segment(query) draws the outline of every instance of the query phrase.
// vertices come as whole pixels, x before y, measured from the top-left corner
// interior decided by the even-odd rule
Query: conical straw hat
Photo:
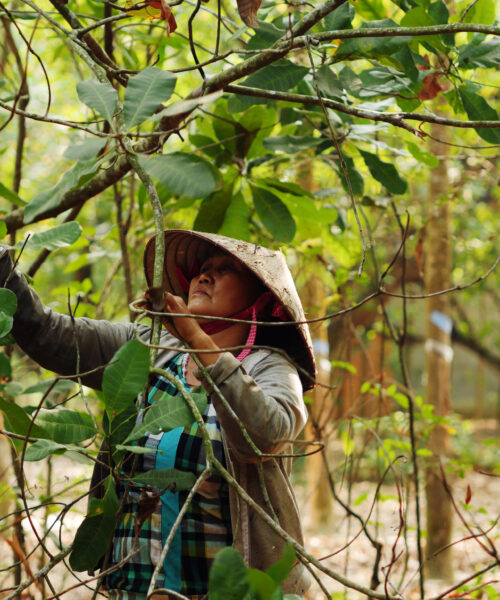
[[[176,266],[187,276],[194,264],[200,265],[213,253],[214,249],[220,249],[231,254],[252,271],[273,294],[286,311],[291,321],[299,321],[295,326],[297,334],[290,340],[289,335],[279,336],[283,326],[275,326],[275,346],[283,348],[309,375],[304,374],[299,369],[299,374],[305,389],[313,387],[316,372],[309,328],[305,321],[304,311],[291,274],[282,251],[274,251],[258,245],[219,235],[185,230],[166,230],[165,235],[165,253],[163,281],[164,289],[187,300],[185,292],[177,276]],[[154,236],[147,242],[144,254],[144,265],[147,284],[152,285],[154,260],[155,240]],[[287,347],[280,345],[280,336],[285,340]]]

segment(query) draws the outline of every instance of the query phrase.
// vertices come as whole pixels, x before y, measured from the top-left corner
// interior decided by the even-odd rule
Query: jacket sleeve
[[[91,371],[95,371],[82,377],[82,382],[89,387],[100,389],[103,369],[120,347],[133,337],[134,331],[132,324],[116,324],[84,318],[77,318],[73,320],[70,316],[57,313],[44,306],[40,299],[20,273],[12,270],[12,262],[5,248],[0,248],[0,284],[14,292],[17,296],[18,306],[14,318],[12,334],[20,348],[35,361],[43,367],[62,375],[74,375]]]
[[[307,413],[303,400],[302,387],[297,371],[291,363],[278,353],[270,352],[250,368],[251,377],[244,369],[245,361],[241,364],[232,354],[226,352],[221,355],[215,364],[208,367],[207,371],[258,448],[265,453],[279,453],[288,441],[295,439],[302,429],[307,419]],[[213,392],[207,382],[203,382],[203,375],[199,374],[204,386],[210,393],[229,446],[233,452],[241,458],[255,458],[255,453],[243,436],[237,422],[224,406],[217,394]]]

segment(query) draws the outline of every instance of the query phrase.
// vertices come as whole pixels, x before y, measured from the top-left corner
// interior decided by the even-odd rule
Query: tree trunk
[[[441,579],[452,579],[452,552],[450,547],[443,550],[451,541],[453,511],[451,500],[445,489],[439,461],[449,453],[449,434],[445,428],[438,425],[433,428],[429,437],[429,449],[434,453],[426,468],[427,532],[426,561],[426,570],[429,577]],[[424,250],[425,254],[424,280],[426,293],[433,293],[450,287],[451,257],[450,206],[447,197],[448,189],[447,162],[445,157],[440,160],[439,166],[431,171]],[[451,406],[450,393],[450,371],[452,355],[449,313],[449,295],[443,294],[426,299],[426,327],[425,394],[426,402],[435,406],[435,415],[448,415]],[[434,156],[442,156],[447,147],[431,139],[430,150]],[[433,125],[432,136],[441,140],[446,139],[447,134],[443,126]]]

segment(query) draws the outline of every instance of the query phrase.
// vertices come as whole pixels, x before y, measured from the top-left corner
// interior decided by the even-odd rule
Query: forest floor
[[[420,597],[416,537],[414,491],[402,490],[403,501],[399,502],[397,487],[391,483],[384,483],[377,489],[376,481],[357,481],[348,486],[343,480],[336,482],[338,495],[352,507],[366,524],[371,537],[383,544],[378,573],[380,581],[376,591],[384,593],[384,578],[388,574],[387,589],[390,594],[394,591],[393,586],[400,591],[402,600],[412,600]],[[370,586],[376,554],[372,545],[361,529],[360,522],[353,517],[348,518],[346,512],[337,501],[319,511],[313,508],[311,495],[305,486],[296,485],[297,495],[304,523],[306,549],[327,568],[365,588]],[[476,535],[480,529],[488,532],[488,539],[500,550],[499,502],[500,494],[500,478],[469,470],[463,476],[450,481],[456,505]],[[493,562],[484,549],[488,542],[484,538],[464,540],[471,535],[459,518],[455,515],[453,539],[453,582],[458,583],[479,569]],[[85,495],[91,470],[89,466],[76,463],[65,456],[55,456],[53,460],[52,489],[56,494],[65,490],[66,501],[77,496],[77,491]],[[86,509],[85,497],[65,514],[61,528],[58,516],[62,505],[54,505],[48,515],[48,522],[55,525],[47,543],[52,553],[56,555],[59,535],[65,543],[70,543]],[[64,565],[60,564],[49,575],[58,593],[65,592],[61,597],[73,600],[91,600],[91,591],[82,587],[68,591],[79,582]],[[38,531],[42,531],[43,511],[35,509],[36,499],[46,484],[46,474],[41,472],[41,464],[26,464],[30,487],[27,494],[29,504],[34,507],[32,518]],[[0,533],[0,568],[0,598],[6,598],[9,578],[5,570],[12,562],[12,547],[5,541],[12,533]],[[324,587],[332,599],[358,600],[367,596],[345,586],[326,574],[320,573]],[[484,575],[482,583],[492,582],[483,594],[485,600],[500,600],[500,566]],[[430,580],[425,584],[426,598],[430,599],[451,587],[450,583]],[[33,585],[21,596],[27,600],[37,599],[46,600],[53,595],[46,589],[42,591]],[[319,600],[327,597],[316,582],[306,595],[307,600]],[[39,568],[38,557],[32,556],[22,560],[35,574]],[[29,547],[35,541],[26,518],[23,523]],[[423,527],[425,527],[425,493],[421,490],[421,511]],[[406,536],[399,532],[402,518],[406,521]],[[492,435],[500,437],[497,428]],[[90,578],[85,574],[80,574],[84,580]]]

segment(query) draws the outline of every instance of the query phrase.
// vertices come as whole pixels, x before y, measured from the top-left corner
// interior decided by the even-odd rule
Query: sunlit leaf
[[[205,160],[192,154],[179,152],[151,157],[141,156],[140,161],[142,165],[151,175],[157,179],[169,190],[175,195],[193,198],[205,197],[214,191],[217,181],[213,167]]]
[[[33,250],[38,250],[42,249],[53,250],[71,245],[77,241],[81,234],[82,228],[77,221],[71,221],[41,232],[37,232],[31,235],[25,246]],[[15,246],[19,249],[22,245],[22,241]]]
[[[110,83],[100,83],[94,80],[87,80],[77,83],[76,87],[78,96],[81,101],[105,118],[110,124],[112,121],[118,99],[118,93]]]
[[[284,581],[289,574],[295,562],[296,556],[293,546],[289,543],[287,543],[284,548],[281,558],[267,569],[266,573],[271,576],[274,581],[279,584]]]
[[[44,432],[41,427],[40,427],[35,424],[31,425],[31,419],[27,413],[18,405],[7,401],[0,397],[0,408],[5,414],[12,432],[21,435],[27,435],[28,431],[31,437],[41,438],[42,437],[46,437]]]
[[[193,226],[193,230],[213,233],[217,233],[223,224],[227,208],[231,202],[232,194],[232,186],[230,188],[215,192],[210,196],[202,201]]]
[[[106,138],[91,138],[79,143],[67,147],[64,153],[64,157],[73,160],[88,160],[96,156],[104,147],[107,141]]]
[[[76,447],[69,446],[46,439],[41,439],[28,446],[25,453],[25,461],[39,461],[49,456],[57,454],[63,454],[68,450],[75,450]]]
[[[4,184],[0,182],[0,196],[9,202],[14,205],[22,206],[28,203],[21,198],[18,194],[6,187]]]
[[[492,108],[482,96],[461,87],[459,94],[469,119],[478,121],[485,120],[491,120],[498,121],[498,115],[495,109]],[[500,144],[500,128],[476,128],[475,130],[480,137],[491,144]]]
[[[125,90],[124,103],[124,118],[126,127],[130,128],[140,123],[153,114],[161,103],[169,99],[174,89],[177,77],[173,74],[156,67],[148,67],[130,79]]]
[[[195,420],[193,413],[184,399],[180,396],[169,396],[165,394],[150,407],[145,414],[142,424],[136,425],[124,442],[128,442],[139,439],[148,433],[155,434],[168,431],[178,427],[186,427],[191,425]],[[201,413],[203,413],[206,407],[206,394],[192,394],[192,397]]]

